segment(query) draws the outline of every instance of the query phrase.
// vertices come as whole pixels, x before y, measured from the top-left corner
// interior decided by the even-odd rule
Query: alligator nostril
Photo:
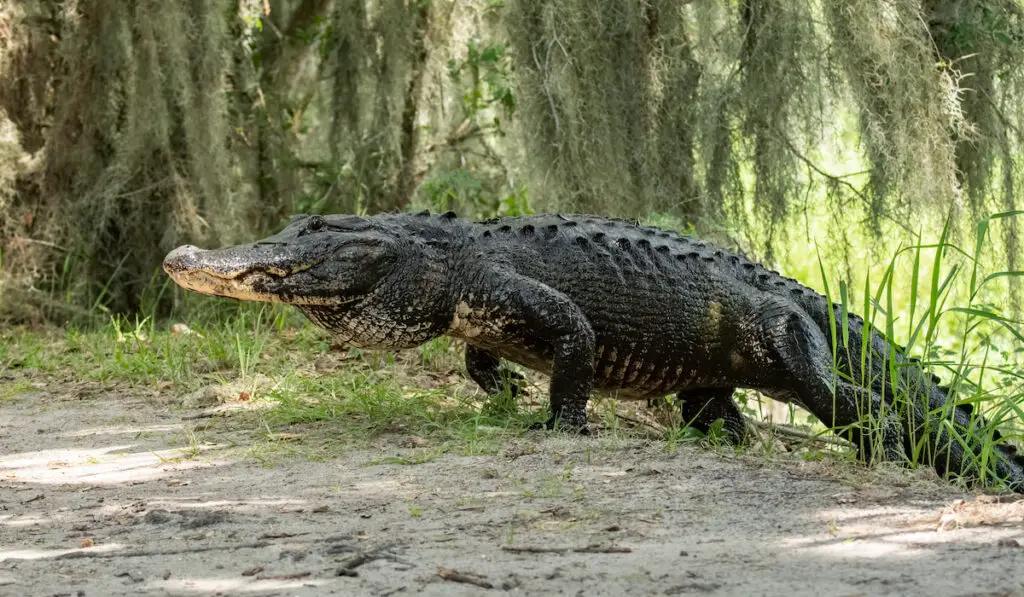
[[[202,250],[192,245],[184,245],[173,250],[167,254],[163,262],[163,266],[165,270],[180,270],[186,268],[197,253],[201,252]]]

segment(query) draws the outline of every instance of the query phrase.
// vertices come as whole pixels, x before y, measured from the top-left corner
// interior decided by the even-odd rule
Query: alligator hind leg
[[[907,459],[908,435],[900,418],[874,391],[856,386],[834,375],[831,360],[831,345],[829,340],[809,317],[788,303],[772,301],[759,308],[760,330],[754,337],[767,349],[767,355],[760,351],[751,351],[749,358],[760,362],[761,368],[773,373],[761,382],[765,388],[781,388],[795,392],[797,402],[812,413],[825,425],[832,429],[847,428],[851,439],[857,448],[860,459],[871,463],[875,458],[900,462]]]
[[[499,358],[486,350],[467,343],[465,353],[465,363],[467,372],[471,379],[477,383],[485,392],[491,395],[498,394],[507,386],[512,397],[518,396],[521,392],[520,382],[525,380],[524,376],[502,365]]]
[[[683,391],[676,394],[680,405],[683,423],[707,434],[716,420],[722,419],[724,424],[723,429],[729,441],[739,446],[745,442],[748,430],[745,420],[733,396],[735,388],[714,388]]]

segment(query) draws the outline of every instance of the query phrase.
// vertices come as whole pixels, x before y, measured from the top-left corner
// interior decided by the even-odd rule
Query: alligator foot
[[[735,388],[729,387],[688,390],[676,394],[679,403],[684,424],[692,427],[706,434],[710,433],[715,422],[721,418],[723,422],[721,439],[731,444],[739,446],[746,444],[750,430],[733,396]]]
[[[465,360],[468,374],[486,393],[491,395],[500,394],[506,387],[511,397],[515,398],[522,395],[526,379],[523,375],[502,365],[497,357],[491,352],[467,344]]]
[[[499,372],[502,389],[507,388],[510,396],[514,398],[524,395],[524,387],[526,379],[524,375],[510,369],[502,367]]]

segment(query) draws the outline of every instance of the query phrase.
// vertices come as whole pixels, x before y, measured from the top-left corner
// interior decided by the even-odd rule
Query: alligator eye
[[[306,230],[310,232],[317,232],[325,228],[326,224],[324,218],[318,215],[310,216],[307,221]]]

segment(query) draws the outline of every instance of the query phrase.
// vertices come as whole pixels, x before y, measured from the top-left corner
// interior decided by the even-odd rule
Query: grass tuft
[[[991,222],[1024,214],[1006,211],[980,221],[972,251],[965,250],[949,240],[950,228],[945,226],[936,243],[917,242],[898,251],[890,261],[880,282],[873,290],[867,276],[860,311],[866,321],[891,340],[886,355],[870,348],[868,335],[863,335],[860,346],[851,347],[846,321],[852,299],[845,281],[840,282],[839,321],[831,317],[834,374],[867,390],[881,391],[885,405],[879,416],[871,416],[865,407],[861,425],[870,431],[866,436],[874,438],[873,453],[880,453],[887,414],[900,416],[914,432],[906,464],[913,466],[935,461],[951,442],[963,448],[965,463],[951,475],[968,474],[964,481],[976,480],[987,485],[1001,485],[995,469],[998,447],[1024,439],[1024,325],[984,299],[993,285],[1024,274],[1008,270],[984,274],[985,253]],[[939,405],[917,384],[907,381],[907,369],[919,369],[938,378],[948,389],[948,397]],[[894,302],[894,289],[902,283],[898,275],[909,267],[911,304],[902,308]],[[972,407],[970,423],[965,429],[953,424],[954,410]],[[914,409],[924,414],[923,426],[912,423]],[[858,367],[844,366],[843,357],[860,359]],[[829,283],[822,264],[822,282],[828,296]],[[896,350],[912,358],[898,363]],[[939,461],[944,469],[953,463]]]

